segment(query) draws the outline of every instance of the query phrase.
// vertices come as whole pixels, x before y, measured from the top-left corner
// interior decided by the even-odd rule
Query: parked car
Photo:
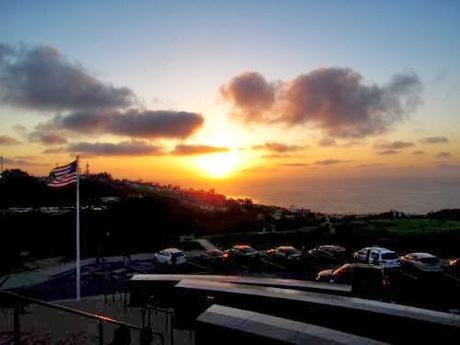
[[[354,253],[353,256],[354,259],[360,262],[366,263],[370,265],[379,266],[385,268],[399,268],[401,264],[400,259],[395,252],[386,248],[380,247],[366,247]]]
[[[356,261],[363,262],[368,262],[369,256],[369,250],[375,247],[365,247],[360,250],[353,253],[352,256]]]
[[[203,261],[209,262],[213,262],[225,260],[229,255],[228,253],[224,253],[224,252],[216,248],[217,249],[212,249],[205,251],[202,255],[200,259]]]
[[[190,240],[188,241],[184,241],[177,244],[177,248],[183,251],[185,254],[188,260],[192,260],[201,257],[206,251],[206,249],[198,242],[194,240]]]
[[[307,256],[312,257],[323,260],[328,262],[337,263],[344,263],[347,259],[347,252],[345,248],[341,246],[335,245],[320,245],[308,251]]]
[[[154,255],[154,260],[159,263],[162,264],[171,265],[176,264],[174,265],[179,265],[183,264],[187,262],[187,260],[183,251],[176,248],[168,248],[163,250],[162,250]]]
[[[329,269],[320,271],[316,277],[316,281],[321,282],[349,284],[351,283],[352,264],[346,264],[336,269]]]
[[[391,276],[387,274],[384,268],[379,266],[373,266],[361,263],[348,263],[336,269],[332,269],[320,271],[315,279],[319,282],[326,282],[336,284],[343,284],[352,285],[354,293],[358,296],[370,298],[381,298],[390,294],[391,294],[393,284]]]
[[[258,252],[253,248],[251,246],[247,245],[243,244],[245,245],[236,245],[226,251],[229,254],[234,256],[238,256],[253,257],[258,256]]]
[[[438,257],[428,253],[409,253],[401,258],[401,265],[403,269],[414,272],[416,271],[423,272],[441,272],[444,270]]]
[[[270,257],[277,259],[298,260],[301,256],[301,251],[292,246],[280,246],[275,248],[267,250],[267,255]]]
[[[450,272],[455,275],[459,275],[460,277],[460,256],[459,258],[455,258],[450,260],[449,263],[449,272]]]
[[[364,267],[368,267],[370,266],[360,263],[348,263],[336,269],[329,269],[320,271],[316,277],[316,281],[340,284],[352,284],[353,273],[356,268]]]

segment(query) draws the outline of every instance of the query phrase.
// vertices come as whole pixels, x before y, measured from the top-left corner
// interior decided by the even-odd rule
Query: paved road
[[[133,274],[142,273],[168,272],[173,268],[153,264],[153,254],[141,254],[131,255],[130,260],[126,260],[123,256],[106,257],[102,262],[98,263],[95,258],[86,259],[81,261],[81,282],[82,296],[88,296],[100,294],[109,293],[126,289],[127,283]],[[23,272],[3,277],[0,278],[4,283],[0,288],[19,291],[47,300],[67,299],[75,297],[75,283],[76,279],[75,270],[75,261],[63,264],[27,272]],[[186,273],[203,271],[203,267],[191,264],[187,264],[179,267],[173,271]]]

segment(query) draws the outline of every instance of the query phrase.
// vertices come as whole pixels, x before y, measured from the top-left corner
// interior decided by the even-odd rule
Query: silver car
[[[425,272],[442,272],[443,268],[441,265],[439,258],[431,254],[427,253],[411,253],[406,255],[401,258],[401,263],[402,267],[411,270],[417,270]]]
[[[161,264],[170,265],[178,265],[185,264],[187,261],[184,252],[176,248],[167,248],[155,254],[154,255],[154,261]]]
[[[354,253],[353,256],[357,261],[363,262],[373,266],[379,266],[385,268],[400,268],[400,259],[395,252],[386,248],[380,247],[366,247]]]

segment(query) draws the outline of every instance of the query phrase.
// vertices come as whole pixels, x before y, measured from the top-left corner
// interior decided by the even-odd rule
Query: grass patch
[[[460,221],[448,220],[433,220],[431,221],[423,219],[403,219],[399,220],[379,220],[371,221],[362,228],[361,231],[372,233],[380,233],[395,236],[419,236],[436,234],[437,235],[447,235],[460,234]]]

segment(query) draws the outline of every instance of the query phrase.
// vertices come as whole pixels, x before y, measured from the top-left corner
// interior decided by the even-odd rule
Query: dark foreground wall
[[[218,304],[284,318],[325,327],[344,332],[385,342],[400,344],[423,343],[457,344],[460,337],[460,316],[423,309],[392,304],[357,298],[283,289],[275,289],[266,287],[246,286],[226,283],[184,280],[175,286],[177,290],[175,304],[177,319],[185,324],[191,322],[188,327],[193,327],[193,321],[212,304]]]
[[[424,309],[347,296],[345,289],[338,294],[333,294],[321,285],[315,285],[316,292],[309,290],[309,286],[305,286],[302,292],[295,281],[284,280],[276,281],[261,280],[262,286],[257,284],[257,278],[250,278],[252,284],[243,284],[236,279],[214,276],[180,276],[175,275],[153,276],[143,282],[141,275],[133,281],[132,301],[139,306],[151,303],[175,309],[177,328],[198,329],[203,326],[198,320],[201,314],[214,305],[220,305],[322,327],[358,336],[395,344],[429,343],[438,344],[457,344],[460,337],[460,316]],[[230,332],[235,339],[241,336],[246,340],[246,335],[234,334],[235,330],[222,329],[222,325],[214,324],[208,331],[218,336],[215,340],[220,343],[226,332]],[[208,321],[218,317],[215,313],[208,317]],[[249,334],[247,337],[252,338],[255,334]]]
[[[215,344],[217,339],[220,345],[250,344],[278,345],[287,344],[334,345],[343,345],[347,344],[362,345],[377,345],[386,344],[368,338],[360,337],[326,328],[250,311],[217,305],[213,305],[204,312],[197,318],[196,335],[196,343],[202,345]]]

